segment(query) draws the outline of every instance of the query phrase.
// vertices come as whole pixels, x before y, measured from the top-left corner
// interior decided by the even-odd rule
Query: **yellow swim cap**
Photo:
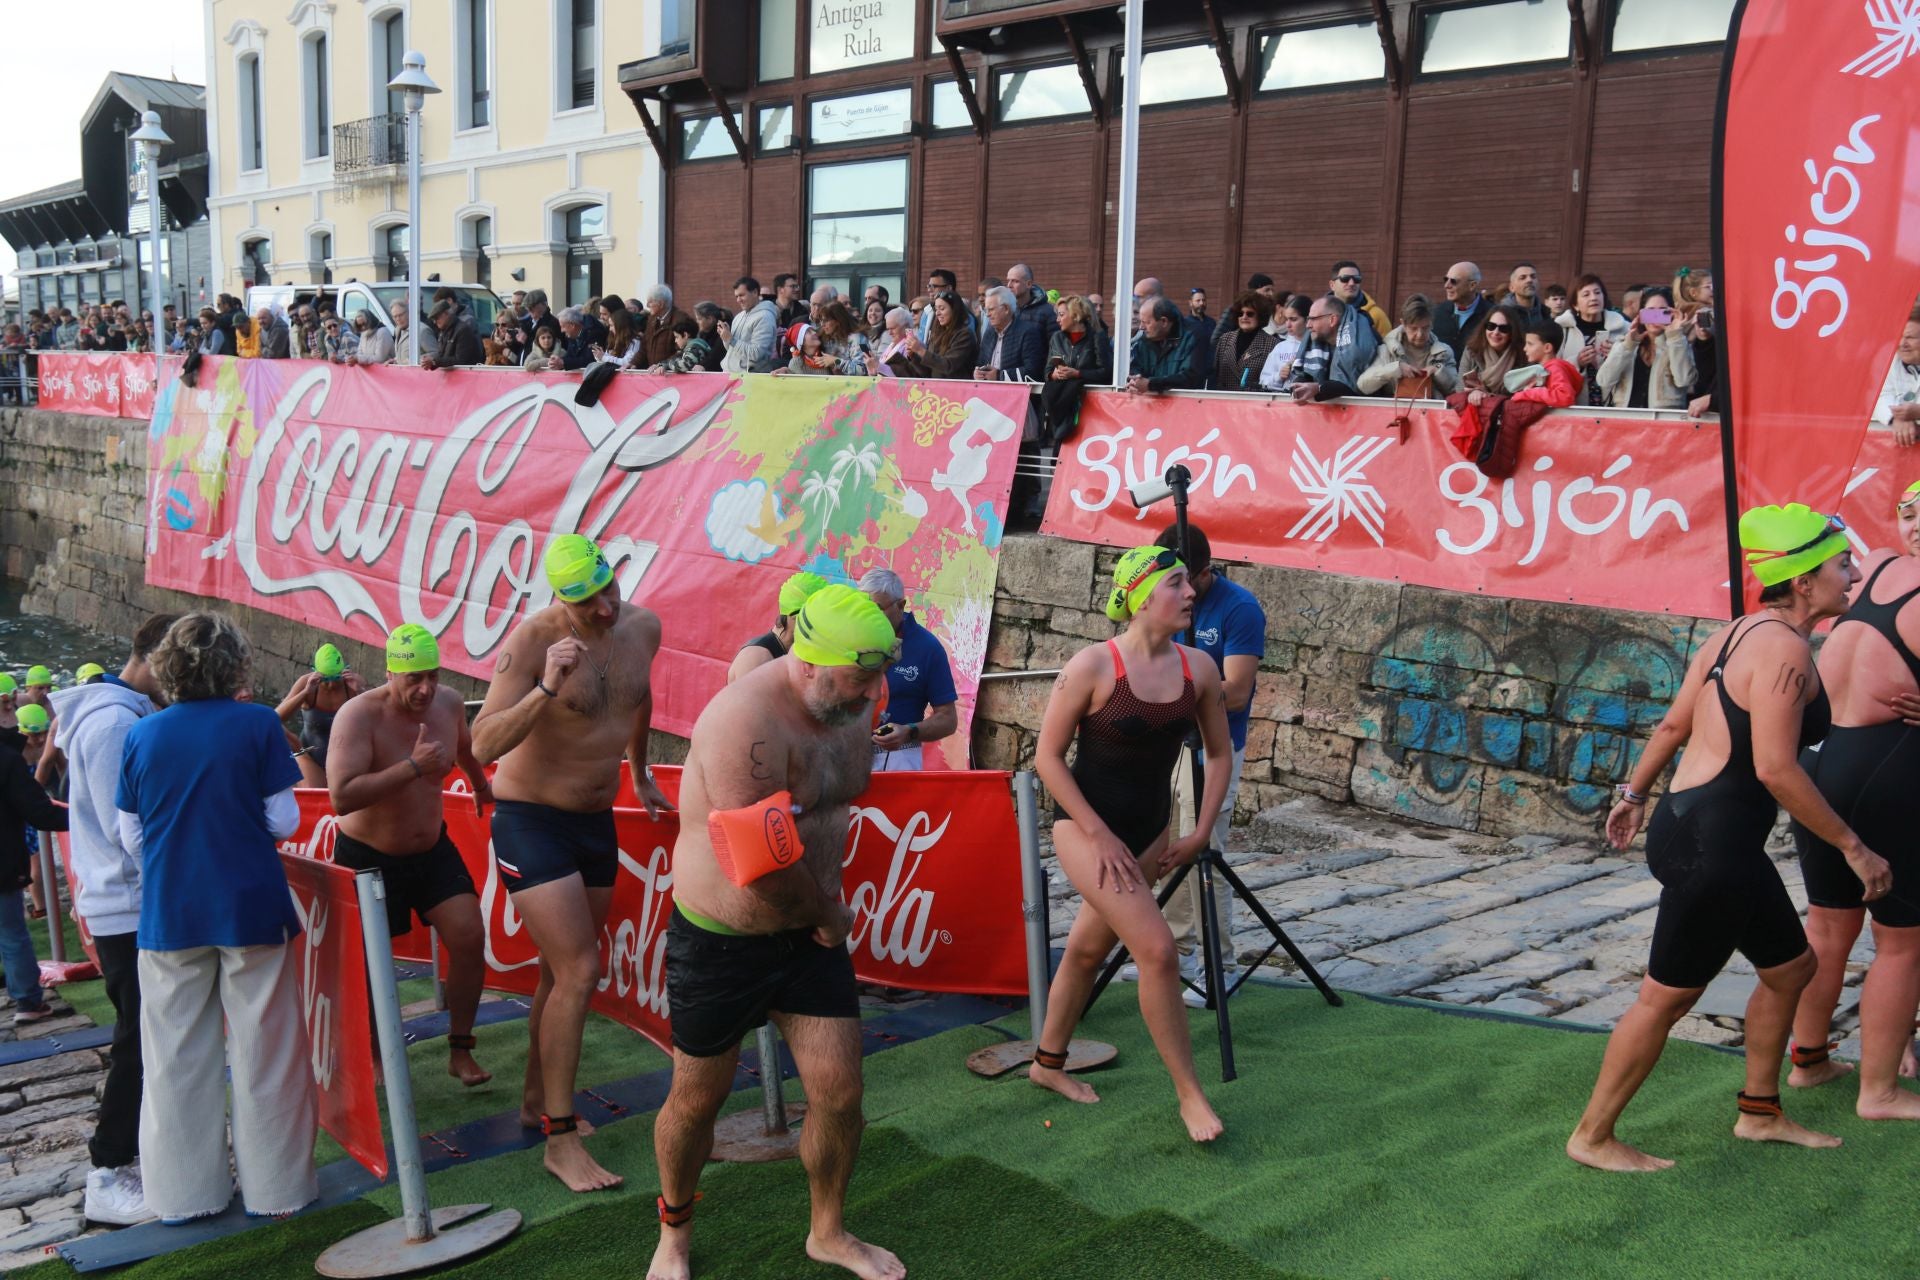
[[[1904,511],[1914,505],[1915,501],[1920,501],[1920,479],[1909,485],[1897,502],[1897,508]]]
[[[547,579],[555,594],[565,602],[579,603],[607,586],[613,579],[612,570],[601,551],[591,540],[580,534],[565,534],[554,539],[546,552],[544,566]]]
[[[9,674],[0,673],[0,695],[7,695],[15,693],[18,688],[18,684],[14,677]]]
[[[333,644],[327,643],[322,645],[315,651],[313,659],[313,672],[323,680],[336,680],[343,676],[347,667],[346,661],[340,650]]]
[[[898,641],[891,623],[866,594],[844,583],[822,587],[806,600],[796,620],[792,656],[815,666],[857,666],[866,671],[879,671],[890,665],[898,651]]]
[[[39,687],[51,687],[54,683],[52,673],[45,665],[34,665],[28,670],[24,683],[28,688]]]
[[[386,663],[388,672],[404,674],[437,670],[441,664],[436,638],[420,624],[406,623],[395,629],[388,638],[386,650]]]
[[[1811,571],[1849,549],[1845,524],[1839,517],[1822,515],[1797,502],[1783,506],[1765,506],[1747,510],[1739,520],[1740,542],[1750,569],[1762,586],[1772,586]]]
[[[19,708],[16,714],[16,718],[21,730],[28,733],[36,733],[46,731],[50,722],[50,716],[46,709],[38,704],[28,704]]]
[[[778,597],[778,610],[781,616],[789,616],[799,612],[801,608],[812,595],[828,584],[826,579],[812,572],[800,571],[790,576],[781,586]]]
[[[1136,613],[1165,575],[1175,569],[1185,567],[1172,549],[1149,545],[1133,548],[1122,554],[1114,570],[1113,586],[1105,606],[1105,613],[1113,622],[1126,622]]]
[[[106,675],[104,668],[98,663],[89,662],[82,665],[76,670],[76,681],[80,683],[89,683]]]

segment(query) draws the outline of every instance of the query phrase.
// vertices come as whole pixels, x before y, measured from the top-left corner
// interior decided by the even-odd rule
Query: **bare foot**
[[[1029,1067],[1029,1078],[1034,1084],[1057,1093],[1071,1101],[1089,1104],[1099,1102],[1098,1094],[1087,1084],[1074,1078],[1064,1071],[1042,1067],[1036,1063]]]
[[[805,1247],[807,1253],[814,1261],[843,1268],[865,1280],[904,1280],[906,1269],[896,1256],[881,1248],[864,1242],[843,1231],[838,1237],[822,1241],[810,1232]]]
[[[1574,1161],[1593,1168],[1614,1172],[1644,1173],[1661,1171],[1673,1167],[1674,1161],[1647,1154],[1611,1136],[1598,1142],[1585,1139],[1578,1132],[1567,1142],[1566,1153]]]
[[[658,1246],[646,1274],[646,1280],[690,1280],[691,1274],[690,1257],[691,1225],[679,1229],[663,1228]]]
[[[1894,1086],[1887,1095],[1869,1098],[1864,1088],[1856,1104],[1856,1113],[1860,1118],[1868,1120],[1920,1120],[1920,1094]]]
[[[464,1086],[471,1088],[486,1083],[492,1079],[491,1073],[482,1069],[468,1050],[449,1050],[448,1074],[461,1081]]]
[[[1772,1141],[1812,1148],[1836,1148],[1843,1144],[1841,1138],[1808,1129],[1782,1116],[1768,1116],[1743,1114],[1738,1117],[1734,1130],[1735,1136],[1752,1141]]]
[[[1788,1086],[1796,1088],[1813,1088],[1852,1073],[1855,1069],[1851,1064],[1830,1058],[1823,1062],[1804,1067],[1796,1066],[1789,1073],[1787,1080]]]
[[[1218,1138],[1224,1131],[1224,1126],[1204,1096],[1197,1096],[1191,1100],[1180,1103],[1181,1118],[1194,1142],[1210,1142]]]
[[[578,1134],[561,1134],[547,1138],[544,1166],[574,1192],[584,1192],[618,1187],[624,1179],[608,1171],[598,1164],[586,1150]]]
[[[543,1127],[542,1114],[537,1111],[531,1111],[523,1104],[520,1121],[523,1128],[538,1130]],[[597,1130],[585,1117],[577,1117],[577,1134],[582,1138],[590,1136]]]

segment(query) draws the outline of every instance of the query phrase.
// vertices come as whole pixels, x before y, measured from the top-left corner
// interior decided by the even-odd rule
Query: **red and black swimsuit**
[[[1083,718],[1076,737],[1077,749],[1070,771],[1090,805],[1111,830],[1136,856],[1145,853],[1167,829],[1171,814],[1171,782],[1173,766],[1196,721],[1197,697],[1186,651],[1177,646],[1183,673],[1182,694],[1171,702],[1146,702],[1133,693],[1118,646],[1108,641],[1115,671],[1114,689],[1104,705]],[[1056,805],[1055,821],[1071,818]]]

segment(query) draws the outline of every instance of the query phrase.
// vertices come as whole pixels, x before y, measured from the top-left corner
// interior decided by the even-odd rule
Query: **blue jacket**
[[[1178,389],[1198,389],[1202,387],[1207,371],[1200,357],[1193,331],[1183,323],[1178,327],[1172,341],[1163,346],[1150,341],[1142,331],[1134,337],[1131,350],[1131,373],[1147,378],[1150,390],[1157,392]]]
[[[999,334],[988,324],[981,339],[977,364],[983,367],[991,365],[996,342],[1004,349],[999,362],[1004,380],[1018,380],[1022,377],[1035,382],[1040,381],[1043,375],[1046,355],[1046,342],[1038,327],[1017,314],[1004,334]]]

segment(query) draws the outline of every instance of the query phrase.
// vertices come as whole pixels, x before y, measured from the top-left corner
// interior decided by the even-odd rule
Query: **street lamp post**
[[[164,316],[164,301],[160,257],[162,219],[158,173],[160,149],[173,141],[163,128],[158,114],[150,110],[143,113],[141,127],[129,137],[140,146],[145,161],[149,218],[149,306],[158,324]],[[164,351],[171,334],[149,334],[156,354]]]
[[[409,51],[404,55],[402,71],[389,82],[388,89],[402,92],[407,122],[408,201],[409,205],[408,256],[409,362],[418,367],[421,321],[419,289],[420,279],[420,127],[425,95],[440,93],[440,88],[426,75],[424,55],[417,51]]]

